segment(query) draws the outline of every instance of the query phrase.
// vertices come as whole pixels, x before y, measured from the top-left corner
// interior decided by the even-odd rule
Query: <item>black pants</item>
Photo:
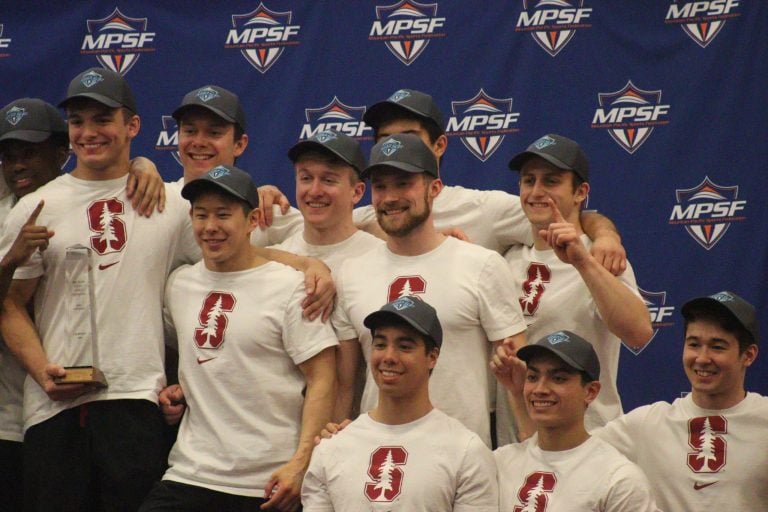
[[[244,512],[259,511],[262,504],[266,503],[267,499],[228,494],[200,487],[165,480],[156,484],[139,512],[205,512],[213,511],[220,512]]]
[[[28,429],[24,441],[24,497],[26,510],[33,512],[67,511],[78,512],[115,511],[136,512],[154,484],[161,478],[167,463],[167,446],[163,437],[163,423],[157,406],[148,400],[105,400],[85,404],[62,412],[51,418]]]
[[[0,440],[0,509],[12,511],[18,511],[22,510],[23,497],[23,460],[22,443],[5,440]]]

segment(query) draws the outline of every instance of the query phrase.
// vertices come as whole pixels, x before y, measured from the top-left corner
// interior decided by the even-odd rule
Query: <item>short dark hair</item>
[[[739,345],[739,354],[744,353],[750,345],[757,345],[758,341],[752,335],[741,323],[735,316],[720,306],[713,304],[699,304],[695,308],[691,308],[685,318],[684,325],[684,329],[687,334],[688,324],[700,320],[715,323],[719,328],[735,336]]]
[[[190,200],[191,207],[194,209],[194,204],[201,195],[208,194],[212,194],[224,199],[229,202],[236,203],[240,206],[247,218],[254,209],[248,202],[224,191],[220,188],[212,184],[211,186],[201,187],[199,192]]]
[[[417,114],[403,108],[391,108],[384,111],[378,120],[378,124],[374,129],[374,138],[378,140],[378,131],[381,126],[395,121],[404,120],[411,120],[419,122],[421,127],[427,132],[431,143],[434,144],[440,136],[445,133],[442,127],[438,126],[436,122],[429,118]]]

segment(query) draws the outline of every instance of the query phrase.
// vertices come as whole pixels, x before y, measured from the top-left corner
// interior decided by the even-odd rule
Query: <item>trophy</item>
[[[65,271],[67,290],[67,330],[69,337],[68,353],[74,365],[65,367],[66,375],[62,377],[55,377],[53,381],[59,384],[88,384],[98,387],[107,387],[107,382],[103,372],[96,367],[98,363],[98,347],[96,333],[95,314],[92,307],[93,303],[93,284],[90,261],[90,249],[79,244],[66,248],[65,258]]]

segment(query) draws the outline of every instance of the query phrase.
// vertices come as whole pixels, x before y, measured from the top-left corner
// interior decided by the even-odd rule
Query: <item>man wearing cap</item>
[[[403,295],[416,295],[430,302],[439,313],[445,335],[441,353],[441,363],[431,380],[430,394],[436,406],[447,414],[459,420],[490,446],[490,401],[487,362],[490,356],[491,341],[505,340],[517,346],[524,344],[524,323],[519,305],[511,293],[512,277],[506,264],[497,253],[442,234],[435,230],[431,213],[432,205],[442,188],[434,155],[415,134],[398,134],[383,139],[372,149],[370,163],[362,176],[371,178],[373,202],[381,228],[389,235],[386,243],[360,257],[346,260],[337,279],[339,322],[335,325],[341,341],[339,379],[341,384],[357,370],[361,353],[370,366],[370,334],[363,324],[364,319],[382,298],[390,302]],[[340,386],[335,420],[346,418],[351,408],[351,386]],[[375,406],[377,392],[372,375],[368,374],[360,410],[364,412]]]
[[[595,436],[607,441],[643,469],[650,479],[657,501],[662,509],[671,511],[720,510],[755,512],[768,510],[768,411],[768,398],[745,390],[745,376],[758,354],[758,323],[754,306],[733,292],[723,291],[707,297],[696,298],[683,305],[682,314],[685,320],[685,333],[682,360],[685,373],[691,385],[691,392],[671,403],[659,402],[638,408],[611,422],[605,427],[594,432]]]
[[[141,510],[255,510],[262,505],[264,509],[297,510],[302,477],[309,462],[314,437],[328,420],[334,402],[336,337],[329,325],[303,318],[300,304],[304,296],[302,277],[287,266],[264,259],[250,243],[250,233],[258,224],[258,192],[249,175],[234,166],[219,166],[185,185],[181,194],[192,203],[191,217],[195,237],[203,253],[203,261],[175,270],[166,287],[166,319],[177,338],[180,356],[180,384],[162,391],[160,403],[168,419],[178,420],[184,407],[171,404],[185,399],[187,406],[163,481],[156,485]]]
[[[585,428],[584,415],[600,392],[600,363],[592,344],[570,331],[562,330],[545,336],[533,344],[518,349],[514,358],[505,347],[499,347],[491,364],[499,380],[509,388],[518,408],[526,410],[536,429],[535,435],[521,443],[508,444],[495,450],[500,492],[499,510],[506,512],[529,510],[567,511],[642,512],[656,512],[657,508],[648,481],[642,471],[607,443],[589,434]],[[668,509],[673,510],[699,510],[695,509]]]
[[[533,247],[522,246],[512,247],[505,255],[515,279],[514,293],[518,298],[526,320],[529,338],[536,339],[558,328],[566,328],[578,333],[593,344],[601,363],[601,393],[588,409],[585,422],[588,430],[601,426],[623,413],[617,385],[618,364],[622,341],[633,348],[642,348],[653,334],[647,309],[639,294],[632,267],[628,262],[626,272],[617,277],[605,269],[590,252],[591,242],[582,229],[580,211],[589,191],[589,170],[586,155],[575,141],[557,134],[548,134],[538,139],[511,160],[509,167],[520,174],[520,201],[534,239]],[[500,445],[513,439],[512,432],[501,428],[509,423],[505,414],[498,414]]]
[[[327,264],[334,275],[338,274],[341,263],[349,257],[360,255],[383,243],[379,238],[357,229],[353,222],[352,211],[364,194],[365,186],[359,175],[366,168],[366,161],[356,140],[336,130],[325,130],[317,133],[308,139],[297,143],[289,150],[288,155],[294,165],[296,184],[296,203],[304,219],[304,231],[296,233],[275,247],[285,251],[319,258]]]
[[[162,314],[162,293],[167,274],[176,260],[195,261],[200,257],[186,216],[189,204],[176,194],[168,194],[165,210],[147,219],[131,206],[126,194],[131,140],[139,133],[140,121],[130,88],[123,77],[107,69],[90,68],[73,79],[62,104],[67,110],[69,139],[77,160],[74,171],[21,198],[8,217],[0,251],[5,254],[41,199],[46,203],[36,222],[54,232],[45,251],[36,253],[16,271],[0,320],[4,339],[29,373],[24,390],[25,435],[24,440],[25,501],[27,510],[48,510],[53,502],[61,510],[105,509],[135,510],[152,484],[161,474],[165,463],[162,419],[156,407],[157,394],[164,384]],[[75,344],[69,319],[72,300],[68,282],[67,250],[78,245],[90,249],[91,308],[94,339]],[[103,389],[89,384],[56,384],[53,378],[66,376],[65,365],[92,364],[104,372],[109,386]],[[35,307],[34,324],[25,308],[33,295]],[[98,346],[98,362],[87,356],[92,345]]]
[[[365,317],[364,324],[371,332],[370,373],[379,390],[378,401],[373,409],[359,417],[332,439],[322,441],[315,450],[302,489],[304,512],[356,512],[364,510],[386,510],[494,512],[498,510],[495,470],[491,453],[477,435],[432,405],[429,390],[430,376],[440,357],[443,334],[435,309],[415,296],[405,296],[392,301]]]
[[[435,200],[433,212],[435,227],[449,232],[455,227],[465,234],[472,242],[502,254],[511,246],[532,243],[530,232],[517,197],[502,191],[474,190],[456,186],[444,185],[442,192]],[[448,145],[443,114],[430,95],[411,89],[399,89],[386,100],[373,104],[364,114],[364,122],[372,128],[377,142],[391,135],[399,133],[412,133],[418,135],[431,150],[440,164]],[[623,270],[624,252],[614,226],[610,221],[601,215],[593,213],[585,213],[582,219],[586,231],[595,242],[592,251],[603,264],[614,273],[618,274]],[[364,230],[377,221],[374,208],[370,206],[355,209],[355,223]]]

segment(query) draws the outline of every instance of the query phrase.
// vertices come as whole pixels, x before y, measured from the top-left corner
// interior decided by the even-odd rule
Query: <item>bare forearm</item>
[[[620,240],[620,235],[614,223],[608,218],[603,215],[596,212],[588,212],[580,214],[580,220],[583,231],[584,231],[592,241],[602,236],[614,236]]]
[[[37,330],[25,308],[7,297],[3,302],[3,310],[0,314],[0,330],[6,343],[13,354],[32,377],[40,384],[40,377],[49,361],[43,349]]]
[[[314,443],[314,439],[331,419],[331,412],[334,406],[335,398],[335,379],[331,377],[315,383],[307,387],[302,416],[302,424],[298,446],[293,458],[297,462],[301,462],[304,468],[308,467]]]
[[[311,258],[296,255],[282,250],[270,248],[262,248],[254,247],[257,254],[269,260],[279,262],[292,267],[297,270],[304,272],[309,268],[311,262]]]

